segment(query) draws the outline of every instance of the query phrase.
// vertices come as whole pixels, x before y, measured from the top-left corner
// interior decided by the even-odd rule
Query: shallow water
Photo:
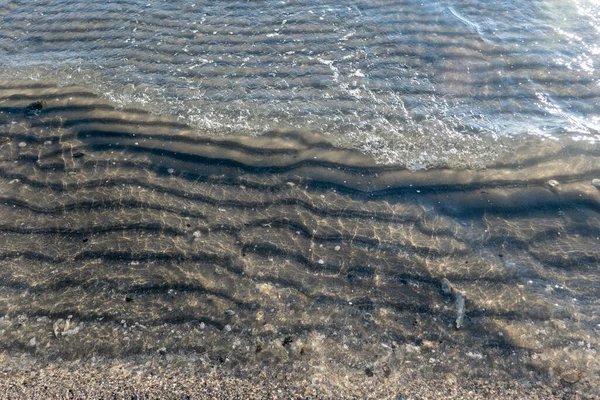
[[[279,1],[218,2],[156,1],[132,2],[43,1],[35,2],[5,1],[1,10],[0,77],[45,78],[64,84],[79,84],[118,104],[144,108],[160,115],[168,115],[198,129],[202,135],[258,135],[273,129],[289,129],[326,134],[338,146],[357,148],[375,156],[378,161],[399,163],[413,169],[438,166],[483,166],[504,152],[495,139],[531,135],[598,140],[600,82],[598,42],[600,3],[588,0],[502,1],[481,6],[481,2],[460,0],[425,2],[408,0],[404,1],[283,2]]]
[[[15,81],[2,83],[0,106],[3,126],[0,152],[1,306],[4,357],[32,356],[40,362],[141,357],[141,360],[185,355],[193,357],[192,368],[220,368],[252,374],[264,368],[289,368],[333,380],[353,374],[396,382],[410,370],[423,371],[424,376],[493,377],[499,379],[539,379],[560,382],[565,375],[597,385],[599,332],[600,189],[591,183],[600,172],[597,146],[579,142],[557,143],[534,142],[484,170],[439,169],[412,173],[402,167],[377,165],[369,156],[333,147],[323,137],[290,131],[273,133],[260,138],[234,137],[223,139],[201,137],[180,123],[132,109],[118,110],[86,89]]]
[[[157,3],[7,2],[0,12],[0,138],[0,360],[18,368],[25,358],[40,364],[69,361],[127,360],[147,372],[162,362],[193,373],[217,369],[252,377],[266,370],[291,371],[346,387],[364,378],[393,393],[412,372],[426,380],[484,377],[504,381],[535,380],[550,384],[585,385],[592,396],[599,387],[600,281],[600,188],[600,151],[595,131],[598,120],[597,19],[598,3],[572,2],[495,3],[483,9],[478,3],[349,2],[343,6],[313,3]]]

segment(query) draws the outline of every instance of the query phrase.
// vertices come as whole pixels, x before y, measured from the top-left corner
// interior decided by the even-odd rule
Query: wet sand
[[[124,399],[308,399],[495,399],[503,398],[520,399],[598,399],[598,391],[585,382],[569,383],[561,378],[550,385],[536,380],[499,381],[481,378],[463,379],[450,374],[441,375],[436,379],[426,379],[417,371],[407,371],[404,375],[385,378],[381,376],[366,377],[354,374],[344,378],[306,375],[302,370],[269,369],[252,376],[232,375],[222,368],[195,374],[189,371],[190,360],[174,360],[170,363],[156,358],[149,362],[153,367],[140,367],[140,360],[129,362],[120,361],[88,363],[69,362],[44,366],[20,360],[18,371],[7,371],[3,369],[0,373],[0,388],[5,399],[60,399],[64,398],[97,399],[105,398]]]
[[[261,137],[207,138],[175,121],[131,109],[119,110],[83,87],[58,87],[46,82],[3,82],[0,86],[0,331],[5,385],[17,397],[42,396],[43,387],[59,395],[64,388],[84,398],[133,391],[139,396],[152,390],[166,390],[166,396],[210,397],[212,388],[220,384],[222,398],[258,390],[257,396],[348,398],[434,398],[513,397],[522,398],[595,397],[599,386],[598,300],[600,292],[600,190],[591,183],[600,175],[600,148],[586,143],[529,142],[483,170],[442,169],[412,172],[400,166],[378,164],[364,154],[336,148],[319,135],[290,131],[271,132]]]

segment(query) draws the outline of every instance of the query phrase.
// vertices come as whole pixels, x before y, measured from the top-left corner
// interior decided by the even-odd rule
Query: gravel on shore
[[[394,381],[387,379],[361,379],[355,380],[332,376],[330,381],[299,376],[295,373],[284,378],[266,372],[250,377],[234,377],[218,369],[199,375],[191,375],[175,368],[160,374],[137,373],[129,364],[116,361],[93,365],[75,362],[45,365],[41,368],[31,365],[21,370],[0,370],[0,398],[5,399],[203,399],[594,399],[600,393],[581,382],[574,384],[563,383],[549,386],[540,382],[514,381],[497,382],[484,379],[471,379],[463,380],[446,376],[436,380],[414,377]]]

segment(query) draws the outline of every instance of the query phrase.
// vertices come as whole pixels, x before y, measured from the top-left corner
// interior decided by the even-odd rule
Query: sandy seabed
[[[259,138],[203,138],[181,123],[135,110],[120,110],[84,88],[55,86],[49,83],[6,82],[0,86],[0,398],[50,399],[55,398],[355,398],[390,399],[413,398],[600,398],[598,317],[600,242],[600,150],[595,144],[533,142],[483,170],[444,169],[412,172],[399,165],[380,165],[364,154],[337,148],[319,135],[303,132],[272,132]]]

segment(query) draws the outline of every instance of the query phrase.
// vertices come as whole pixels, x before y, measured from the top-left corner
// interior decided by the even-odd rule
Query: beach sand
[[[35,363],[9,371],[4,367],[0,375],[1,399],[399,399],[596,399],[600,393],[585,382],[569,383],[559,378],[554,383],[548,384],[535,380],[499,381],[480,378],[457,378],[450,374],[440,375],[438,379],[426,378],[419,373],[407,371],[404,377],[385,378],[381,376],[366,376],[346,380],[333,376],[312,377],[301,371],[264,371],[253,376],[244,377],[231,375],[226,369],[216,369],[202,374],[191,374],[182,368],[175,367],[154,373],[140,370],[140,365],[115,360],[95,363],[75,362],[45,365],[41,367]]]

